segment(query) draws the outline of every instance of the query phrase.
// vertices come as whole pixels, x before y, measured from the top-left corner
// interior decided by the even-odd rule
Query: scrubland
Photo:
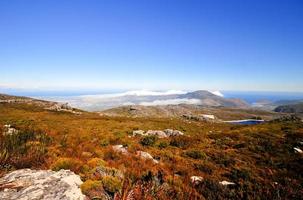
[[[278,120],[258,125],[248,126],[183,120],[176,118],[140,118],[100,116],[96,113],[84,112],[80,115],[64,112],[48,111],[36,105],[0,103],[0,130],[6,124],[10,124],[20,132],[14,135],[0,135],[0,170],[1,174],[20,168],[47,169],[59,170],[64,169],[69,169],[80,175],[84,182],[80,189],[90,198],[101,199],[104,192],[115,199],[127,199],[131,197],[135,199],[303,199],[303,155],[294,151],[294,147],[303,148],[303,123],[299,120]],[[132,130],[162,130],[168,128],[183,131],[185,136],[164,138],[136,136],[132,136]],[[142,159],[135,154],[138,150],[150,153],[159,163]],[[127,148],[129,154],[122,154],[114,151],[111,146],[120,144]],[[190,176],[201,176],[203,180],[197,183],[191,183]],[[225,186],[218,183],[225,180],[235,183],[235,185]],[[100,171],[107,174],[101,177]]]

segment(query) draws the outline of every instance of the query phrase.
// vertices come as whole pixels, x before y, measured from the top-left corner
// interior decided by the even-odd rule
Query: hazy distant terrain
[[[249,106],[248,103],[243,100],[235,98],[225,98],[221,93],[217,91],[213,93],[205,90],[201,90],[192,92],[176,91],[157,92],[149,91],[143,91],[132,91],[121,93],[106,94],[96,95],[85,95],[65,97],[42,97],[43,99],[48,100],[63,102],[67,102],[74,107],[90,111],[99,111],[126,105],[142,105],[147,106],[170,105],[186,104],[193,105],[213,106],[236,107],[245,107]]]

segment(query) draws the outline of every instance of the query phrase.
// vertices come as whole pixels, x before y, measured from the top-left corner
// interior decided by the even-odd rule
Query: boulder
[[[149,130],[145,133],[147,134],[145,135],[156,136],[159,138],[164,138],[168,137],[164,131],[158,130]]]
[[[303,152],[300,148],[296,147],[294,147],[295,152],[298,153],[303,153]]]
[[[184,133],[180,131],[176,130],[169,129],[165,129],[164,131],[167,136],[169,137],[173,136],[177,136],[184,135]]]
[[[203,177],[199,176],[191,176],[191,178],[190,178],[192,183],[194,184],[198,184],[203,181]]]
[[[82,193],[80,187],[82,182],[79,176],[69,170],[61,170],[57,172],[49,170],[40,170],[22,169],[11,172],[0,179],[0,195],[1,199],[6,200],[28,200],[33,199],[50,200],[48,199],[57,200],[84,200],[86,197]]]
[[[128,154],[128,151],[126,147],[123,147],[123,145],[116,145],[112,146],[113,150],[119,153],[126,154]]]
[[[146,136],[145,132],[142,130],[134,130],[133,132],[133,136],[139,135],[144,136]]]
[[[225,186],[230,185],[235,185],[235,183],[227,181],[222,181],[218,183]]]
[[[160,162],[156,160],[148,153],[143,151],[142,151],[137,151],[137,155],[141,158],[144,159],[151,160],[156,164]]]
[[[11,126],[9,123],[8,125],[4,125],[4,128],[3,135],[9,135],[18,134],[19,131],[16,129],[12,127]]]

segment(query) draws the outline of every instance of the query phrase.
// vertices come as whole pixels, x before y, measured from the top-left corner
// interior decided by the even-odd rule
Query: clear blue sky
[[[39,89],[69,89],[74,88],[89,89],[155,89],[159,90],[172,89],[246,90],[295,91],[303,91],[303,0],[187,0],[140,0],[136,1],[128,0],[25,0],[0,0],[0,87]]]

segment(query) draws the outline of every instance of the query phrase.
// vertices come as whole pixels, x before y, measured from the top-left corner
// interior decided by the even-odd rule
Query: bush
[[[112,193],[118,192],[122,188],[122,184],[120,180],[118,178],[110,176],[104,176],[102,179],[102,183],[105,190]]]
[[[169,144],[166,142],[160,142],[158,146],[160,149],[164,149],[164,148],[168,147]]]
[[[49,145],[51,138],[44,133],[40,131],[36,131],[28,129],[24,130],[19,130],[12,134],[0,134],[0,165],[10,165],[16,168],[29,168],[35,166],[40,166],[44,161],[46,157],[47,151],[47,146]]]
[[[226,175],[232,180],[238,182],[240,178],[241,179],[245,181],[246,181],[250,180],[251,176],[249,171],[246,170],[232,169],[233,170],[229,173],[231,174]]]
[[[198,150],[188,150],[190,151],[186,151],[185,154],[187,156],[194,159],[204,159],[206,158],[206,154],[205,153]]]
[[[219,154],[219,155],[212,156],[214,157],[212,158],[216,164],[226,167],[228,167],[235,164],[235,162],[234,158],[231,157],[231,156],[223,154]]]
[[[96,190],[103,190],[102,186],[102,182],[100,181],[88,180],[84,182],[81,186],[81,190],[85,195],[90,196],[91,193]]]
[[[107,139],[102,139],[100,142],[100,146],[104,147],[109,145],[110,143],[111,142]]]
[[[145,137],[140,140],[140,144],[144,146],[153,146],[155,144],[156,140],[156,136],[148,136],[146,137]]]
[[[75,172],[80,172],[82,168],[82,164],[84,164],[79,160],[71,158],[59,158],[56,162],[52,164],[51,169],[55,171],[59,171],[61,169],[68,169]]]
[[[200,171],[204,173],[211,174],[213,173],[213,170],[209,165],[197,163],[193,165],[195,166],[194,167],[195,169]]]
[[[105,161],[99,158],[94,158],[90,159],[87,163],[87,164],[90,168],[94,168],[98,166],[104,166],[105,165]]]
[[[173,146],[181,148],[185,148],[189,146],[189,145],[193,143],[193,142],[189,137],[183,136],[178,136],[174,137],[170,142],[170,145]]]

